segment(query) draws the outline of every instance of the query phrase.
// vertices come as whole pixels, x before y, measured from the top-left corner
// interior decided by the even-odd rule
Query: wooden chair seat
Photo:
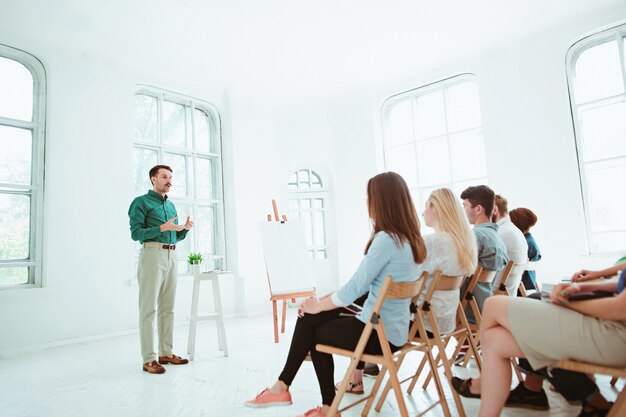
[[[561,369],[591,374],[601,374],[608,375],[613,377],[612,382],[618,378],[626,378],[626,369],[611,367],[566,359],[559,361],[556,367]],[[626,416],[626,386],[624,386],[618,396],[607,417],[619,417]]]

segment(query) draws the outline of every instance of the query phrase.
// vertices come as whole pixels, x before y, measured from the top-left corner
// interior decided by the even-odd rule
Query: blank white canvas
[[[276,222],[261,222],[260,227],[266,266],[272,294],[280,294],[311,290],[316,286],[312,262],[306,247],[304,230],[301,224],[297,222],[280,223]]]

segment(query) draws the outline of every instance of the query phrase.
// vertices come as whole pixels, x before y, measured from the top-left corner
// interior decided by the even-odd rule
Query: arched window
[[[202,252],[210,269],[215,261],[224,265],[225,247],[220,119],[217,109],[207,102],[152,87],[142,86],[135,96],[134,149],[134,181],[136,194],[145,194],[152,186],[148,177],[148,172],[154,165],[163,164],[170,166],[173,170],[174,185],[170,196],[175,204],[180,219],[184,222],[188,215],[194,220],[194,226],[187,238],[179,243],[179,271],[190,272],[187,260],[189,252]]]
[[[326,230],[326,201],[327,191],[319,174],[312,170],[308,169],[300,169],[292,174],[288,181],[289,201],[289,219],[293,221],[300,221],[304,227],[307,245],[310,256],[314,259],[326,259],[328,256],[327,235]]]
[[[432,190],[442,187],[452,188],[458,196],[469,185],[487,184],[488,180],[484,146],[478,88],[473,75],[464,74],[388,97],[383,104],[381,113],[384,162],[385,169],[401,174],[411,190],[416,206],[422,207]]]
[[[566,65],[571,107],[574,124],[580,176],[590,253],[620,252],[626,249],[626,218],[623,214],[623,209],[626,205],[626,195],[622,192],[626,171],[626,70],[625,60],[626,24],[587,37],[574,44],[568,51]]]
[[[26,287],[42,286],[42,271],[43,190],[46,88],[44,67],[39,60],[26,52],[0,45],[0,168],[0,250],[0,288],[21,286]]]

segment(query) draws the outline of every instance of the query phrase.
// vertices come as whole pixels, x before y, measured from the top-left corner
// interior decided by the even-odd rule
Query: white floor
[[[273,344],[271,315],[226,320],[230,357],[224,357],[218,350],[214,323],[207,322],[199,325],[196,360],[185,366],[168,366],[165,375],[152,375],[141,371],[138,335],[130,335],[48,349],[0,360],[0,417],[142,416],[159,417],[243,416],[266,417],[295,416],[319,404],[321,399],[311,362],[304,363],[291,389],[294,401],[293,406],[264,409],[251,409],[243,407],[243,402],[274,381],[280,372],[288,350],[293,322],[289,322],[279,344]],[[568,405],[560,396],[549,391],[551,412],[506,409],[502,415],[511,417],[526,416],[544,416],[575,417],[581,408]],[[426,392],[417,387],[412,396],[404,396],[411,415],[415,415],[437,396],[432,384]],[[181,326],[175,330],[175,353],[183,355],[186,350],[187,327]],[[398,415],[394,397],[390,394],[384,407],[379,414],[372,410],[370,416],[390,417]],[[479,400],[463,399],[467,416],[477,415]],[[616,393],[608,384],[608,379],[602,378],[598,382],[607,397],[614,400]],[[347,360],[339,357],[336,361],[336,376],[338,381],[344,373]],[[360,405],[343,413],[344,417],[360,416]],[[454,372],[462,376],[469,375],[467,370],[456,367]],[[441,409],[438,407],[426,415],[441,416]],[[374,381],[366,379],[366,391]],[[452,398],[448,399],[454,411]],[[405,373],[411,369],[403,367]],[[418,361],[417,355],[411,362]],[[469,374],[476,372],[470,368]]]

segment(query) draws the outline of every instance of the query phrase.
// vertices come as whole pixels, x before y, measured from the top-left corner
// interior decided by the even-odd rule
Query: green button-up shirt
[[[188,231],[184,230],[178,232],[174,231],[160,231],[160,226],[165,223],[170,219],[177,216],[177,212],[173,203],[152,190],[149,190],[147,194],[135,198],[131,204],[128,211],[131,235],[132,239],[141,243],[148,242],[161,242],[167,244],[175,244],[185,238]],[[178,219],[173,222],[178,225]]]

